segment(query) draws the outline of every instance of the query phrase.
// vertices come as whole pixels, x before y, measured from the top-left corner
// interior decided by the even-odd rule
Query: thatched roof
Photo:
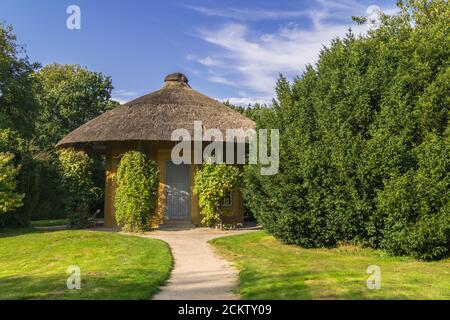
[[[57,147],[63,147],[88,143],[96,143],[118,141],[170,141],[172,131],[179,128],[186,128],[193,135],[193,127],[194,121],[202,121],[205,129],[213,128],[218,129],[225,133],[225,129],[249,129],[255,127],[255,123],[241,114],[191,88],[188,83],[188,79],[182,73],[175,73],[167,76],[163,87],[159,90],[136,99],[107,112],[79,127],[58,142]]]

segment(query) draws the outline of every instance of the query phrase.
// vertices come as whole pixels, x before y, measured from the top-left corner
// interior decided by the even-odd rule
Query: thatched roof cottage
[[[171,149],[177,142],[171,140],[171,134],[176,129],[185,128],[193,135],[194,121],[201,121],[204,128],[211,128],[218,129],[224,133],[228,129],[251,129],[255,127],[255,123],[239,113],[191,88],[185,75],[178,73],[168,75],[165,79],[164,86],[159,90],[136,99],[105,113],[81,126],[66,136],[56,146],[61,148],[68,147],[104,154],[106,162],[105,201],[104,213],[106,226],[111,227],[116,226],[114,203],[115,186],[114,181],[121,155],[130,150],[140,150],[144,152],[158,164],[160,175],[160,184],[158,194],[158,204],[157,211],[160,218],[160,223],[170,220],[184,221],[199,225],[201,220],[197,197],[192,192],[195,172],[199,165],[194,164],[187,164],[175,165],[171,160]],[[227,223],[238,223],[243,221],[243,203],[242,196],[239,190],[235,190],[228,198],[224,205],[229,206],[233,215],[227,218]]]

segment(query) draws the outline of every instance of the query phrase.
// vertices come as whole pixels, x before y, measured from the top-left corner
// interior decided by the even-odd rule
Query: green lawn
[[[69,223],[68,219],[53,219],[49,220],[43,220],[31,221],[30,224],[35,227],[44,227],[61,226],[66,225]]]
[[[380,251],[355,247],[344,247],[333,249],[305,249],[295,246],[283,244],[264,232],[257,232],[242,235],[220,238],[211,241],[221,254],[234,261],[240,270],[238,292],[243,299],[450,299],[450,259],[437,262],[420,262],[409,258],[388,256]],[[369,276],[366,272],[368,265],[378,265],[381,269],[381,289],[369,290],[366,286],[366,280]]]
[[[0,299],[149,299],[168,278],[172,265],[172,258],[168,247],[164,242],[157,240],[102,232],[69,230],[48,232],[34,230],[30,228],[13,231],[0,231]],[[65,271],[71,265],[78,265],[81,270],[81,290],[68,290],[66,283],[68,276]]]

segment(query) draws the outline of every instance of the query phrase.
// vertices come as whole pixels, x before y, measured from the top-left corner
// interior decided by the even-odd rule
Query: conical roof
[[[196,91],[189,86],[187,77],[179,72],[167,76],[163,87],[159,90],[143,96],[120,106],[103,114],[81,126],[64,137],[56,146],[61,147],[66,147],[77,144],[119,141],[170,141],[172,132],[176,129],[185,128],[193,135],[194,121],[202,121],[204,129],[220,129],[225,136],[225,129],[250,129],[255,127],[255,123],[241,114],[218,102]]]

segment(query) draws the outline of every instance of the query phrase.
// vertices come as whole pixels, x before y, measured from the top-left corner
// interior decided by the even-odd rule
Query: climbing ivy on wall
[[[202,168],[196,172],[195,179],[194,194],[198,195],[202,218],[202,224],[209,226],[213,226],[219,223],[222,225],[223,218],[228,212],[222,208],[221,203],[226,191],[232,191],[237,186],[240,176],[239,168],[223,164],[205,163]]]
[[[151,219],[155,216],[158,182],[158,172],[156,163],[147,157],[144,153],[136,151],[129,151],[122,156],[119,166],[116,178],[116,192],[115,197],[116,219],[119,226],[125,231],[142,232],[146,230],[150,225]]]

